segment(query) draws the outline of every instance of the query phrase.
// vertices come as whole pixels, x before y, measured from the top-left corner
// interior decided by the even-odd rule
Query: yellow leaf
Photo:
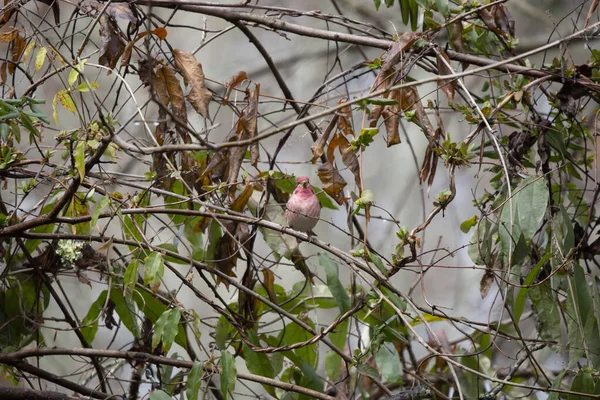
[[[35,66],[35,70],[38,71],[41,69],[44,63],[46,57],[47,51],[48,50],[44,47],[40,47],[37,52],[36,57]]]
[[[26,48],[23,55],[23,65],[26,66],[29,55],[35,46],[35,42],[33,40]]]
[[[448,319],[441,317],[432,315],[427,313],[423,313],[424,318],[419,317],[413,320],[410,325],[413,326],[419,325],[419,324],[423,323],[423,319],[427,322],[436,322],[445,321]]]
[[[60,102],[63,106],[64,107],[70,111],[75,114],[76,110],[76,107],[74,102],[68,91],[63,89],[59,91],[57,95]]]

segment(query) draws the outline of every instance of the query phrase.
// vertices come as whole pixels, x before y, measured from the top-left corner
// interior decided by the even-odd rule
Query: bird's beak
[[[304,189],[305,188],[308,186],[308,182],[302,182],[301,185]]]

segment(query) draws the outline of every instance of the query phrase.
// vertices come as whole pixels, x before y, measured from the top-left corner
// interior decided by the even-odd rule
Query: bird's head
[[[306,188],[310,186],[309,179],[309,178],[305,176],[302,176],[297,179],[297,186],[299,187]]]

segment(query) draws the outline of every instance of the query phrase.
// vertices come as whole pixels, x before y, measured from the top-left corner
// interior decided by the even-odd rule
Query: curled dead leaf
[[[228,100],[233,89],[244,81],[248,79],[245,71],[240,71],[235,74],[226,80],[224,85],[226,88],[226,92],[223,98],[222,103],[223,105],[227,104]]]
[[[168,93],[170,107],[173,114],[176,119],[176,128],[184,143],[190,143],[191,141],[187,129],[187,112],[182,88],[181,87],[179,79],[175,76],[174,72],[169,66],[162,66],[157,71],[157,77],[161,72],[164,79],[167,93]]]
[[[451,67],[451,63],[446,53],[441,50],[440,49],[436,56],[437,62],[438,73],[441,75],[452,75],[455,73]],[[454,97],[455,88],[455,84],[453,80],[450,79],[438,80],[438,87],[443,91],[446,96],[448,101],[453,101]]]
[[[330,135],[337,123],[339,116],[335,114],[334,116],[321,136],[315,141],[311,147],[313,154],[311,161],[314,164],[318,158],[319,158],[324,154],[324,150]]]
[[[118,60],[125,50],[126,44],[119,34],[120,28],[110,16],[109,9],[116,4],[111,4],[107,10],[107,12],[101,15],[99,22],[99,34],[101,38],[101,45],[99,51],[100,55],[98,60],[99,64],[107,67],[111,69],[115,68]],[[107,73],[110,74],[111,70]]]
[[[338,127],[340,131],[344,134],[348,136],[353,136],[354,132],[352,128],[352,115],[351,110],[349,104],[337,111],[336,115],[340,118],[338,118]],[[337,105],[349,102],[347,98],[343,98],[338,101]]]
[[[184,78],[185,84],[191,88],[190,92],[187,97],[188,100],[195,110],[206,119],[210,119],[209,112],[209,103],[212,97],[212,93],[205,87],[205,76],[202,69],[202,65],[198,63],[193,54],[174,48],[173,53],[177,69],[180,71]]]
[[[335,161],[334,150],[337,148],[342,156],[342,161],[354,175],[356,184],[360,187],[360,168],[358,158],[355,152],[351,149],[349,141],[345,136],[338,132],[334,136],[330,142],[327,152],[328,162],[333,165],[334,159]]]
[[[339,204],[343,204],[344,200],[342,192],[343,189],[347,184],[337,169],[329,162],[320,165],[317,172],[322,185],[323,190]]]
[[[234,239],[230,234],[224,233],[222,237],[218,241],[215,250],[215,262],[217,270],[230,277],[237,277],[233,269],[235,268],[237,261],[237,251]],[[219,283],[223,282],[228,289],[229,286],[229,282],[218,276],[216,280]]]
[[[515,33],[515,23],[514,19],[508,9],[504,4],[499,4],[494,7],[493,11],[494,21],[498,29],[506,36],[510,36],[514,37]]]
[[[230,209],[237,212],[242,212],[248,203],[254,191],[254,185],[247,179],[244,189],[242,191],[231,204]]]
[[[12,30],[5,32],[0,33],[0,43],[8,43],[15,39],[18,36],[19,30],[15,28],[12,29]]]
[[[420,36],[420,35],[414,32],[403,32],[398,38],[398,39],[391,47],[388,51],[383,65],[375,80],[373,87],[372,85],[373,90],[378,90],[383,89],[389,86],[389,80],[392,75],[393,69],[394,66],[399,63],[405,51],[409,49]]]
[[[14,63],[8,63],[8,70],[9,74],[13,75],[16,68],[16,63],[18,63],[23,52],[26,46],[26,40],[18,34],[12,41],[11,54],[11,59]]]

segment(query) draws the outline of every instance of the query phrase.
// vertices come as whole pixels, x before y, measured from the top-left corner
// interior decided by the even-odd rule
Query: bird
[[[311,231],[316,225],[319,219],[321,209],[319,200],[309,182],[309,177],[302,176],[297,179],[297,185],[293,193],[289,199],[286,206],[285,215],[289,226],[294,230],[307,233],[310,235],[316,235]]]

